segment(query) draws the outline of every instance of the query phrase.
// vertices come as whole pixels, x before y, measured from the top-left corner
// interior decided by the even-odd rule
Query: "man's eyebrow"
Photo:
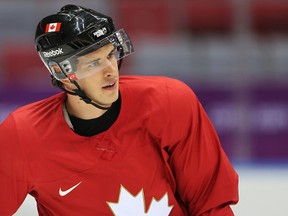
[[[102,60],[101,59],[101,58],[96,58],[98,59],[93,59],[83,63],[88,64],[95,62],[96,61]],[[111,51],[110,50],[109,55],[117,49],[114,47],[113,47]]]
[[[99,61],[102,59],[100,58],[96,58],[98,59],[93,59],[89,61],[85,62],[85,64],[89,64],[94,62]]]
[[[116,47],[113,46],[112,50],[108,53],[110,54],[116,50]]]

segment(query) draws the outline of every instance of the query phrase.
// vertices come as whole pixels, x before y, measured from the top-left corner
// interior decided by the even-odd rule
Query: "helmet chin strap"
[[[52,83],[59,88],[68,94],[78,96],[85,102],[88,104],[90,104],[100,109],[105,110],[107,110],[112,106],[108,107],[104,107],[97,104],[93,102],[92,101],[80,88],[79,84],[75,81],[70,80],[70,82],[76,86],[78,88],[71,91],[67,90],[66,88],[61,85],[59,85],[58,86],[57,81],[54,77],[54,79],[52,79]]]
[[[86,92],[82,91],[78,83],[74,80],[70,80],[71,82],[72,83],[78,88],[73,90],[74,91],[74,95],[78,95],[85,103],[90,104],[102,110],[107,110],[112,106],[106,107],[104,107],[98,104],[97,104],[90,99],[85,93]]]

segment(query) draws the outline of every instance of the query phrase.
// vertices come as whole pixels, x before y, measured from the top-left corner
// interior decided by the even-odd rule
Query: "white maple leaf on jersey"
[[[121,186],[119,197],[119,199],[117,203],[107,202],[113,212],[115,216],[125,216],[129,215],[146,216],[168,216],[173,207],[168,205],[168,196],[167,192],[158,202],[157,200],[153,198],[152,202],[147,212],[145,212],[145,205],[144,194],[143,189],[135,196],[132,195],[125,187]]]

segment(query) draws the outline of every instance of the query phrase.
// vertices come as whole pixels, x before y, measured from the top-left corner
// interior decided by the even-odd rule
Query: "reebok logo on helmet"
[[[54,57],[59,55],[64,54],[63,49],[64,48],[59,48],[56,50],[51,50],[47,52],[43,52],[43,56],[46,58]]]

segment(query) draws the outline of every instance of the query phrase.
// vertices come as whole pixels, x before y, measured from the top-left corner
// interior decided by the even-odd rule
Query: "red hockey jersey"
[[[64,101],[66,97],[64,92],[49,98],[23,107],[10,114],[0,127],[0,216],[12,215],[21,205],[27,194],[31,195],[36,198],[39,215],[44,216],[91,216],[148,216],[189,216],[209,215],[228,216],[233,215],[229,205],[238,202],[238,177],[222,149],[216,133],[212,125],[197,98],[190,88],[181,82],[173,79],[161,77],[151,77],[121,76],[120,81],[120,89],[122,101],[121,110],[117,120],[108,130],[91,137],[85,137],[78,135],[71,130],[64,119],[62,111]]]

